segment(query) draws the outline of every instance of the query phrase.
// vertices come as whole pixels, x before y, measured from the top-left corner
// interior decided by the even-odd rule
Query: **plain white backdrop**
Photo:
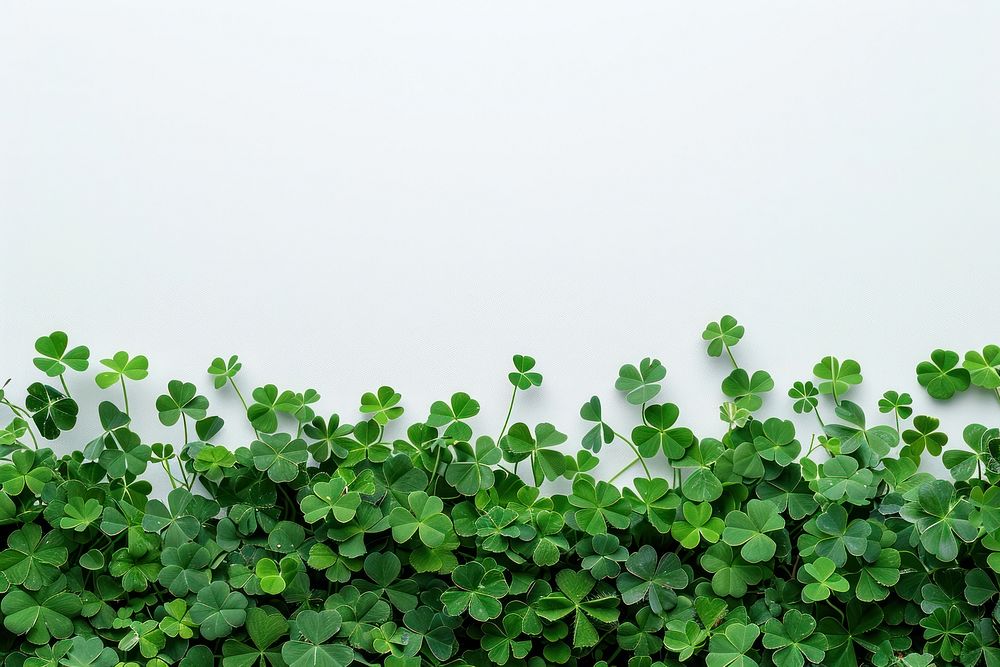
[[[408,418],[424,418],[431,401],[465,389],[484,404],[475,426],[495,435],[507,405],[510,355],[533,354],[546,381],[515,407],[515,420],[550,421],[570,435],[569,452],[585,430],[578,406],[597,393],[619,431],[637,423],[611,388],[620,364],[656,355],[669,370],[662,398],[680,404],[683,421],[702,436],[721,433],[719,383],[728,371],[725,361],[706,357],[700,335],[705,322],[731,312],[749,328],[736,352],[745,367],[769,369],[777,382],[762,414],[791,415],[786,389],[827,353],[860,360],[867,381],[856,396],[879,421],[874,402],[886,388],[912,392],[918,412],[938,415],[956,447],[966,422],[1000,423],[1000,405],[982,391],[946,405],[934,404],[916,384],[913,367],[937,346],[964,350],[999,341],[1000,145],[1000,6],[989,2],[909,2],[525,3],[6,2],[0,5],[0,306],[0,375],[11,378],[15,399],[39,374],[31,365],[33,339],[58,328],[91,347],[96,361],[121,349],[150,356],[151,377],[131,389],[139,429],[149,442],[180,437],[157,423],[152,403],[171,378],[194,379],[229,421],[227,444],[247,442],[232,395],[214,392],[204,370],[215,355],[240,354],[244,391],[264,382],[322,392],[321,411],[354,420],[361,392],[389,383],[403,394]],[[77,447],[93,436],[97,397],[119,398],[118,390],[98,391],[91,372],[68,380],[90,410],[59,448]],[[627,455],[615,447],[605,454],[601,472],[610,475]],[[815,426],[811,417],[797,420],[804,441]]]

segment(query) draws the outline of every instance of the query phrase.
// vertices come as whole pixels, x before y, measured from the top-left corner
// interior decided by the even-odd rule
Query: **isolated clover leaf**
[[[733,399],[737,408],[752,412],[760,408],[763,402],[761,395],[772,390],[774,386],[773,379],[766,371],[755,371],[751,376],[745,369],[737,368],[732,371],[728,377],[723,380],[722,391],[728,397]]]
[[[119,351],[108,359],[102,359],[100,363],[111,370],[99,373],[94,377],[99,388],[105,389],[119,382],[124,383],[124,379],[136,381],[144,379],[148,374],[148,361],[145,356],[139,355],[133,358],[123,351]]]
[[[663,380],[666,374],[666,370],[659,360],[646,357],[640,363],[638,368],[631,364],[624,364],[619,371],[619,376],[615,384],[615,388],[624,393],[628,402],[633,405],[641,405],[653,399],[662,390],[659,382]]]
[[[603,421],[601,402],[597,396],[593,396],[580,408],[580,417],[586,421],[595,423],[593,427],[585,434],[582,440],[582,446],[586,449],[595,453],[599,452],[603,445],[610,444],[615,438],[613,429]]]
[[[816,633],[816,622],[814,618],[795,609],[789,609],[780,621],[776,618],[769,619],[764,626],[763,646],[775,651],[772,658],[777,667],[803,667],[806,661],[819,664],[823,661],[828,644],[825,636],[821,633]]]
[[[599,634],[594,622],[613,623],[618,620],[619,613],[616,596],[606,588],[594,593],[596,582],[588,573],[562,569],[555,577],[557,590],[539,601],[536,608],[539,616],[550,621],[556,621],[568,615],[573,614],[573,647],[588,647],[596,645],[599,640]]]
[[[850,588],[850,584],[840,575],[836,573],[836,565],[830,558],[820,557],[813,562],[803,564],[798,573],[798,580],[804,584],[806,584],[802,590],[802,602],[818,602],[828,599],[833,592],[847,592]]]
[[[719,322],[711,322],[707,324],[702,336],[703,340],[708,341],[707,351],[710,357],[719,357],[725,350],[729,355],[735,367],[736,363],[732,356],[731,348],[739,343],[745,332],[744,326],[738,324],[737,319],[729,315],[724,315]]]
[[[216,389],[220,389],[233,379],[242,367],[237,355],[231,355],[227,361],[220,357],[216,357],[211,363],[207,371],[213,378],[213,384]]]
[[[747,502],[746,511],[734,510],[727,514],[722,538],[725,543],[733,547],[742,545],[741,555],[748,563],[756,563],[769,560],[775,555],[776,543],[767,533],[784,530],[785,522],[773,504],[757,499],[752,499]]]
[[[554,448],[566,441],[568,436],[558,431],[551,423],[538,424],[533,435],[527,425],[519,422],[511,426],[508,432],[501,441],[501,446],[508,455],[508,460],[517,461],[530,457],[535,484],[540,485],[544,479],[556,480],[566,472],[566,456]]]
[[[914,418],[913,423],[913,429],[908,429],[902,433],[902,439],[917,457],[925,450],[936,456],[940,455],[943,447],[948,441],[947,434],[937,431],[940,421],[936,418],[922,415]]]
[[[960,358],[958,353],[949,350],[935,349],[930,356],[930,360],[919,363],[916,368],[918,383],[925,388],[930,396],[939,400],[948,400],[958,392],[965,391],[970,386],[971,378],[968,370],[958,366]]]
[[[464,421],[477,415],[480,410],[480,403],[464,392],[457,392],[451,397],[449,402],[437,401],[432,404],[429,415],[425,423],[429,426],[437,428],[446,427],[446,437],[468,441],[472,434],[472,429]]]
[[[68,337],[66,333],[61,331],[55,331],[47,336],[39,337],[35,343],[35,349],[41,356],[33,359],[34,366],[51,378],[63,375],[67,368],[82,372],[88,368],[90,351],[86,346],[78,346],[68,350]]]
[[[1000,388],[1000,346],[994,345],[987,345],[981,352],[973,350],[966,353],[963,366],[969,373],[971,384],[988,389],[995,389]]]
[[[912,397],[907,393],[901,393],[891,390],[885,392],[878,402],[878,408],[881,413],[893,413],[901,419],[908,419],[912,414]]]
[[[655,456],[661,450],[670,459],[679,459],[694,440],[693,432],[687,428],[674,426],[679,416],[679,409],[676,405],[669,403],[659,405],[648,405],[644,411],[644,425],[637,426],[632,432],[632,439],[638,450],[640,455],[647,458]]]
[[[811,381],[796,381],[788,392],[788,396],[794,400],[793,405],[793,410],[797,413],[808,413],[817,408],[819,391]]]
[[[168,393],[158,397],[156,401],[156,408],[159,414],[160,423],[166,426],[173,426],[182,416],[197,420],[204,418],[207,414],[208,400],[203,396],[197,395],[197,390],[194,384],[177,380],[173,380],[168,383]]]
[[[203,638],[210,641],[230,635],[234,628],[242,626],[246,618],[247,598],[241,593],[233,590],[223,581],[215,581],[197,592],[196,601],[190,610],[191,619],[199,625],[199,629]]]
[[[25,402],[25,407],[29,412],[42,437],[51,440],[56,439],[62,431],[70,430],[75,426],[79,409],[77,403],[72,399],[65,396],[53,387],[36,382],[28,387]]]
[[[382,386],[375,393],[367,392],[362,396],[360,411],[366,414],[371,414],[373,419],[380,425],[385,426],[389,421],[399,418],[405,410],[398,406],[401,399],[401,395],[388,386]]]
[[[536,360],[530,356],[524,355],[514,355],[513,358],[514,371],[508,374],[508,379],[515,388],[515,390],[525,390],[529,389],[533,386],[540,386],[543,380],[543,376],[539,373],[532,370],[536,364]]]
[[[760,634],[760,628],[754,623],[745,624],[735,621],[727,624],[712,636],[706,661],[707,667],[758,667],[758,662],[746,654],[750,651]]]
[[[267,472],[268,477],[275,482],[290,482],[298,476],[301,467],[308,460],[308,453],[305,442],[299,438],[293,439],[289,433],[261,433],[260,439],[252,442],[250,449],[253,459],[254,467],[261,472]]]
[[[814,375],[821,380],[819,387],[819,393],[832,396],[838,405],[851,386],[860,384],[862,379],[860,363],[848,358],[842,362],[834,356],[827,356],[814,366],[813,371]]]

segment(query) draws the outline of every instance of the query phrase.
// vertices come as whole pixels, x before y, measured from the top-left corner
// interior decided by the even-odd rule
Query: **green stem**
[[[428,487],[431,491],[433,493],[435,489],[435,484],[438,473],[439,466],[441,454],[441,448],[440,445],[437,449],[434,466],[431,479]]]
[[[821,427],[825,432],[825,424],[819,412],[818,407],[813,409]]]
[[[124,378],[124,376],[120,376],[120,382],[122,389],[123,396],[124,402],[124,410],[126,415],[130,417],[129,410],[129,405],[127,393]]]
[[[629,439],[613,430],[612,433],[617,437],[626,443],[636,456],[639,462],[642,466],[648,479],[652,480],[652,476],[649,469],[637,448]]]
[[[238,397],[240,401],[243,406],[245,416],[248,412],[248,405],[238,387],[234,381],[232,377],[229,377],[229,382]],[[251,425],[255,432],[255,436],[259,439],[260,435],[256,428],[255,428],[251,421]]]
[[[161,465],[167,474],[171,485],[172,489],[176,489],[178,484],[178,480],[174,477],[167,463],[166,459],[161,461]]]
[[[627,471],[638,462],[641,460],[641,456],[634,459],[610,479],[608,483],[613,483],[623,474]]]
[[[71,395],[66,382],[65,383],[64,375],[60,373],[59,378],[62,386],[67,397],[71,398]]]
[[[186,415],[183,412],[181,415],[182,419],[183,431],[184,443],[185,445],[189,442],[188,429]]]
[[[515,401],[518,389],[517,385],[514,385],[514,388],[511,397],[506,417],[503,426],[497,439],[498,444],[501,439],[506,431],[511,416]]]
[[[730,360],[734,367],[734,369],[739,369],[739,366],[736,361],[730,347],[724,343],[724,347],[728,355]]]
[[[16,416],[20,417],[26,423],[26,428],[31,438],[35,450],[39,449],[38,441],[31,426],[31,421],[26,410],[15,405],[5,398],[2,403],[6,404]]]

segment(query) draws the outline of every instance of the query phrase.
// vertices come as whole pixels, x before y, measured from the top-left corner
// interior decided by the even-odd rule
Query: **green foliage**
[[[551,423],[511,420],[519,394],[543,384],[534,358],[516,354],[508,378],[513,392],[500,433],[479,433],[480,403],[462,390],[413,412],[389,385],[363,395],[354,415],[318,414],[320,394],[263,384],[243,403],[237,356],[214,358],[206,374],[216,389],[236,392],[254,436],[240,446],[193,381],[172,380],[154,402],[141,405],[163,427],[152,439],[139,434],[129,414],[127,384],[148,376],[147,358],[120,352],[103,361],[95,382],[104,389],[120,384],[122,405],[107,400],[83,415],[63,375],[89,370],[90,350],[57,331],[36,340],[33,362],[41,375],[17,396],[9,385],[0,389],[0,406],[11,412],[0,431],[0,661],[14,667],[345,667],[359,665],[467,667],[508,666],[741,667],[1000,665],[1000,429],[988,415],[951,440],[926,396],[887,390],[869,410],[844,397],[862,381],[860,363],[826,357],[788,391],[790,414],[762,414],[764,396],[775,387],[770,373],[739,368],[733,353],[746,331],[729,315],[705,327],[709,356],[727,359],[717,431],[699,437],[683,423],[678,406],[661,399],[668,370],[655,357],[622,366],[614,384],[633,421],[620,425],[595,395],[580,407],[582,447],[571,448],[567,435]],[[936,401],[970,390],[1000,396],[1000,348],[990,345],[964,355],[938,349],[917,366],[916,382]],[[919,467],[937,456],[955,481],[937,480]],[[597,453],[624,466],[606,479],[596,477]],[[152,488],[150,469],[163,473],[170,488]],[[811,431],[784,417],[809,413]],[[427,419],[401,425],[414,412]]]

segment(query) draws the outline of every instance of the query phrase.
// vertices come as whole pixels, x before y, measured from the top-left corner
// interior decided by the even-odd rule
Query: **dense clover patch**
[[[576,451],[553,423],[526,424],[513,418],[517,396],[544,383],[533,357],[514,355],[506,417],[498,435],[475,432],[480,403],[463,391],[431,404],[424,419],[399,427],[411,410],[391,386],[363,393],[356,417],[320,413],[320,394],[266,385],[241,392],[238,357],[215,358],[207,369],[216,390],[235,392],[255,437],[233,448],[208,399],[192,381],[172,380],[148,408],[170,432],[170,442],[149,442],[133,429],[127,386],[148,377],[148,358],[120,351],[103,360],[94,381],[114,398],[96,405],[100,431],[75,437],[80,407],[71,394],[72,375],[90,369],[90,351],[59,331],[37,339],[34,365],[43,375],[16,398],[4,384],[0,404],[13,415],[0,434],[0,650],[4,667],[208,667],[487,666],[585,665],[742,667],[1000,665],[998,574],[1000,570],[1000,429],[978,423],[964,427],[960,444],[906,392],[886,390],[870,412],[848,398],[864,380],[859,361],[826,356],[788,390],[788,408],[816,419],[814,433],[797,433],[793,421],[763,413],[776,383],[765,370],[740,368],[735,351],[747,332],[729,315],[705,327],[706,352],[723,364],[719,431],[699,438],[686,426],[679,406],[657,401],[669,376],[660,359],[647,358],[622,366],[613,384],[636,418],[632,425],[610,424],[596,395],[579,410],[588,429]],[[964,354],[938,348],[916,367],[916,380],[934,403],[973,389],[1000,396],[1000,346],[990,345]],[[596,479],[597,456],[608,453],[629,463],[609,479]],[[954,482],[919,471],[922,459],[941,456]],[[165,474],[171,488],[155,491],[144,478],[153,467]],[[75,451],[58,457],[45,443],[64,436]],[[539,488],[557,480],[566,493],[545,493]]]

